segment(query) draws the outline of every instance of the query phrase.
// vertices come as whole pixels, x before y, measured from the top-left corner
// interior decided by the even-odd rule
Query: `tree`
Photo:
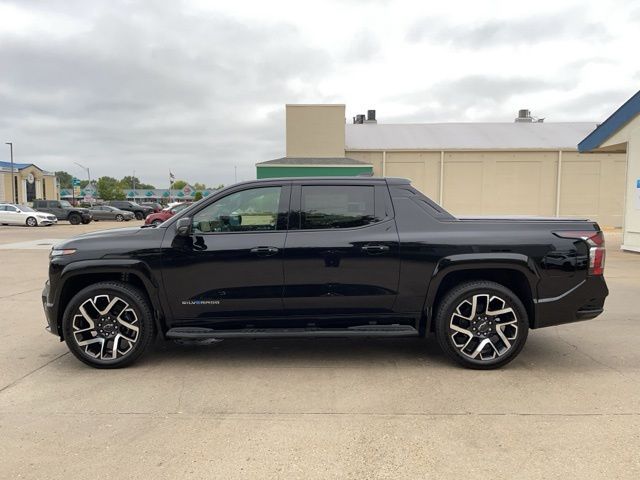
[[[97,182],[97,191],[98,197],[104,200],[124,200],[125,196],[120,187],[120,183],[116,178],[104,176],[99,178]]]
[[[119,182],[120,188],[125,189],[133,189],[135,184],[136,189],[150,190],[155,188],[153,185],[141,183],[137,177],[131,176],[124,176]]]
[[[203,197],[203,195],[201,191],[197,191],[194,196],[194,201],[198,201],[202,199]]]
[[[89,181],[87,180],[81,180],[80,183],[80,188],[82,189],[86,188],[89,183]]]
[[[61,188],[70,189],[72,188],[72,175],[68,173],[65,171],[57,171],[56,170],[55,175],[58,180],[59,184]]]
[[[195,182],[193,185],[194,189],[199,190],[206,190],[207,187],[206,186],[204,183]]]
[[[184,188],[187,184],[187,182],[183,180],[175,180],[173,183],[172,188],[175,189],[180,190]]]

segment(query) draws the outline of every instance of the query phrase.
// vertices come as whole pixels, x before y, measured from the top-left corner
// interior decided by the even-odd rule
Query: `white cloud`
[[[346,102],[347,118],[375,107],[380,121],[512,121],[518,108],[531,108],[535,114],[553,120],[601,120],[638,88],[638,68],[634,53],[640,41],[640,9],[633,2],[597,1],[480,2],[451,0],[447,2],[354,0],[318,2],[282,1],[267,2],[147,1],[22,0],[0,4],[0,138],[15,143],[16,161],[36,163],[50,170],[66,169],[80,176],[74,161],[90,166],[94,175],[124,176],[134,169],[144,182],[163,185],[169,168],[182,178],[214,184],[233,182],[235,165],[241,180],[255,176],[254,163],[284,154],[284,104],[299,102]]]

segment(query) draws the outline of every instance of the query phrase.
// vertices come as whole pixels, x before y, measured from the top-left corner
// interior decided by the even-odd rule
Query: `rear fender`
[[[452,255],[442,258],[436,266],[431,277],[423,309],[425,316],[425,332],[431,331],[434,308],[437,304],[441,286],[448,275],[466,271],[470,273],[469,279],[483,278],[483,271],[486,275],[490,279],[499,271],[508,271],[519,272],[526,280],[531,298],[529,302],[524,302],[530,317],[534,316],[533,303],[537,297],[537,285],[539,281],[539,275],[532,259],[522,254],[503,252],[497,253],[479,253]],[[508,285],[504,286],[514,289]]]

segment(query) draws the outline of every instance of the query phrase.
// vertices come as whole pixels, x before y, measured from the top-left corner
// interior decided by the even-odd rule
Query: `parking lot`
[[[228,340],[212,346],[187,346],[161,342],[135,366],[120,370],[94,370],[77,361],[57,339],[45,331],[40,295],[47,271],[47,256],[52,242],[83,232],[123,226],[112,221],[73,226],[64,223],[44,228],[0,227],[0,478],[155,478],[422,478],[640,478],[640,308],[640,255],[619,252],[620,233],[609,231],[606,276],[611,291],[602,316],[592,321],[533,331],[521,356],[499,371],[473,371],[460,368],[443,358],[434,339],[372,339]]]

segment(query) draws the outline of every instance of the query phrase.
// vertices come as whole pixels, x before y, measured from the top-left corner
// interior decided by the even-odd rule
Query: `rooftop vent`
[[[531,111],[528,109],[521,109],[518,111],[518,115],[515,119],[515,123],[542,123],[544,120],[544,118],[531,117]]]
[[[368,109],[366,117],[364,114],[359,114],[353,117],[353,123],[356,124],[373,123],[373,124],[377,123],[376,116],[376,111],[374,110],[369,110]]]

